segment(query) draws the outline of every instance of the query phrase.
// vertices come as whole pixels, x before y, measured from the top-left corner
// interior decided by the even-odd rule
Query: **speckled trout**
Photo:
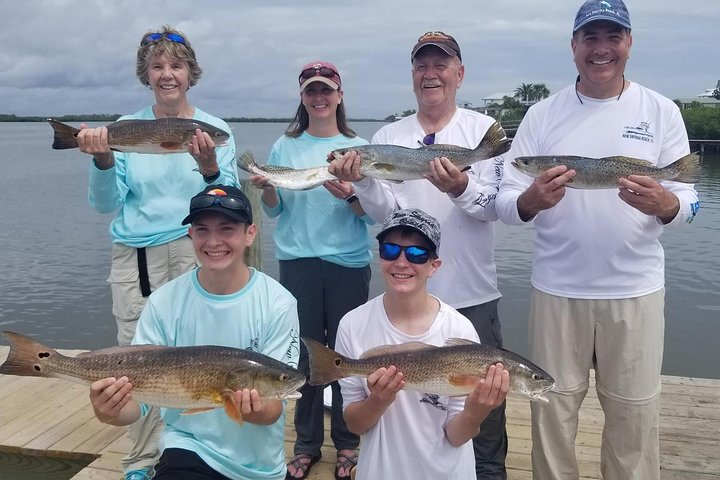
[[[379,368],[394,366],[404,375],[405,389],[444,396],[460,396],[469,394],[485,376],[489,367],[499,362],[508,370],[510,383],[509,392],[522,395],[533,400],[548,402],[544,394],[554,387],[554,378],[528,360],[510,351],[484,345],[460,338],[449,339],[445,346],[440,347],[419,342],[379,346],[367,351],[358,359],[348,358],[311,339],[302,338],[308,349],[311,373],[309,381],[311,385],[321,385],[350,376],[366,377]]]
[[[657,181],[668,180],[686,183],[698,183],[701,169],[697,153],[691,153],[660,169],[648,161],[622,156],[617,156],[598,158],[593,158],[577,156],[534,156],[518,157],[511,163],[518,170],[528,175],[536,178],[550,168],[560,165],[565,165],[568,169],[576,170],[576,175],[565,186],[578,189],[597,189],[618,188],[618,180],[629,175],[639,175],[651,177]]]
[[[247,151],[237,157],[236,161],[237,167],[253,175],[260,175],[266,177],[271,185],[277,188],[281,188],[291,190],[308,190],[319,186],[329,180],[337,180],[337,178],[328,172],[328,165],[318,167],[301,169],[295,169],[287,167],[266,165],[260,165],[255,162],[254,157],[251,152]]]
[[[5,335],[11,344],[8,358],[0,367],[0,374],[59,378],[87,385],[104,378],[126,376],[131,384],[133,398],[141,402],[162,407],[182,409],[187,415],[223,407],[230,418],[242,425],[242,416],[233,399],[233,392],[243,389],[256,389],[262,399],[278,399],[299,398],[297,391],[305,382],[305,376],[287,365],[263,354],[241,349],[217,346],[166,347],[149,345],[116,347],[84,353],[76,357],[65,356],[21,334],[5,331]]]
[[[223,130],[200,120],[177,118],[161,118],[153,120],[138,120],[134,119],[122,120],[107,125],[109,146],[113,151],[158,154],[163,154],[187,152],[187,148],[197,128],[209,135],[217,147],[223,145],[229,140],[229,134]],[[67,149],[78,148],[77,137],[79,129],[52,119],[47,119],[54,131],[53,149]]]
[[[488,130],[478,146],[474,149],[465,148],[454,145],[440,144],[424,145],[419,148],[410,148],[393,145],[376,144],[348,147],[335,150],[331,152],[334,158],[339,159],[348,151],[357,151],[361,157],[360,173],[366,176],[396,182],[419,179],[430,173],[430,162],[437,157],[446,157],[461,170],[468,170],[472,164],[499,156],[508,151],[510,147],[511,141],[506,135],[500,124],[496,122]]]

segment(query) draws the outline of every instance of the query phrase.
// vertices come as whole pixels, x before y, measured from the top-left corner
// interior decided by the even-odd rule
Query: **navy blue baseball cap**
[[[626,6],[622,0],[586,0],[576,14],[573,30],[573,34],[581,28],[591,22],[602,20],[611,22],[619,25],[627,29],[631,29],[630,17]]]
[[[221,213],[236,222],[252,224],[252,209],[250,201],[242,191],[238,188],[233,186],[217,185],[209,185],[204,190],[193,197],[190,202],[189,215],[182,221],[182,225],[192,223],[197,216],[203,213],[210,211]]]

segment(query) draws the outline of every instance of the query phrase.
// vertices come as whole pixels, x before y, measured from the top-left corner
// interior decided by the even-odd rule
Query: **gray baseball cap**
[[[415,208],[410,209],[404,209],[398,210],[389,215],[383,224],[381,231],[376,235],[376,239],[381,242],[388,231],[397,227],[408,227],[425,236],[432,246],[435,252],[439,251],[441,237],[440,226],[436,219],[422,210]]]

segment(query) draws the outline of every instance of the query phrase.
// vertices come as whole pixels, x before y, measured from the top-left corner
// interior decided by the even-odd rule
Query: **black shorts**
[[[215,471],[209,466],[195,453],[188,450],[176,448],[169,448],[164,450],[155,468],[154,480],[160,479],[165,480],[229,480],[227,477]]]

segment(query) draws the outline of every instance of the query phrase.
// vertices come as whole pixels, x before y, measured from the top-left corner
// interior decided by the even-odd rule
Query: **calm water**
[[[107,229],[111,216],[98,214],[87,205],[87,182],[88,158],[75,150],[51,151],[51,128],[45,123],[0,123],[0,244],[3,248],[0,284],[0,330],[13,330],[31,335],[50,345],[61,348],[100,348],[115,344],[115,324],[112,318],[109,288],[106,282],[110,263],[110,245]],[[701,212],[691,226],[666,230],[662,239],[666,252],[667,319],[664,374],[720,378],[717,338],[720,334],[720,295],[717,290],[720,270],[720,157],[717,153],[703,158],[703,179],[697,187],[701,196]],[[500,312],[506,346],[522,355],[527,353],[527,318],[532,234],[531,227],[514,227],[498,223],[496,253],[500,289],[503,294]],[[252,150],[261,163],[266,159],[272,144],[284,132],[285,124],[246,124],[232,125],[238,151]],[[271,235],[272,223],[266,218],[264,222],[263,251],[265,271],[276,278],[277,269]],[[367,140],[384,123],[354,123],[353,128]],[[370,295],[382,292],[382,283],[375,267]]]

